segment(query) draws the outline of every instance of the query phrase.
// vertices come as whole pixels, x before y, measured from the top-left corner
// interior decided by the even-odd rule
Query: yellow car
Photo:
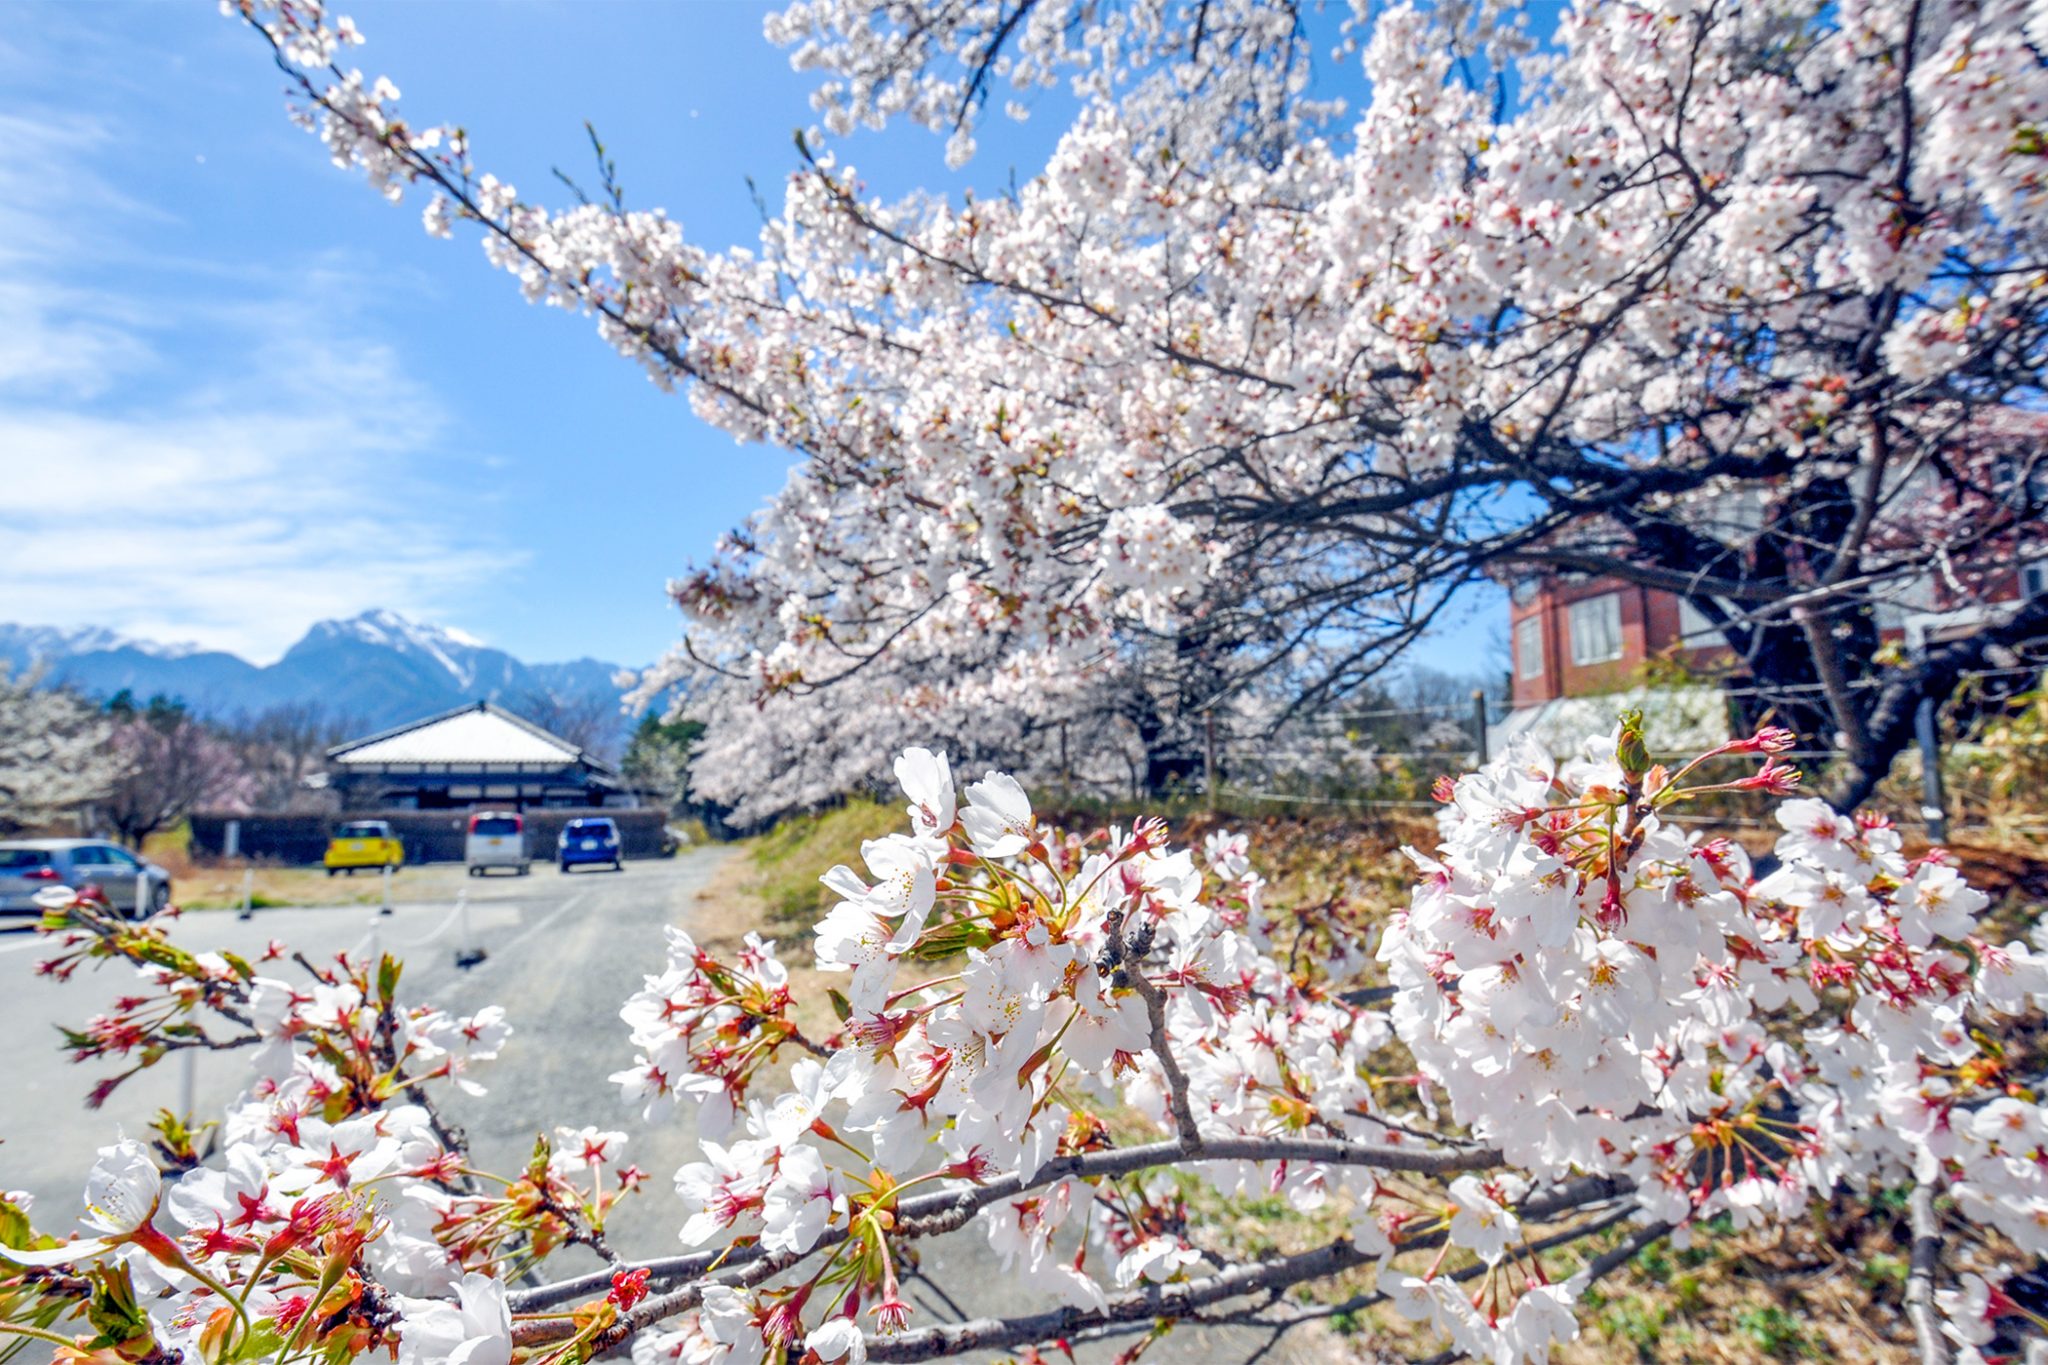
[[[343,870],[351,874],[358,869],[398,868],[403,865],[404,855],[403,844],[385,821],[360,821],[343,824],[332,835],[323,860],[329,877]]]

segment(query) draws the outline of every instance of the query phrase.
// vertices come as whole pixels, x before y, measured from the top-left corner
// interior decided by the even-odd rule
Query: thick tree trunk
[[[1183,785],[1189,784],[1200,768],[1201,760],[1185,735],[1177,732],[1182,728],[1170,724],[1149,706],[1137,722],[1145,757],[1143,783],[1146,793],[1156,795],[1166,791],[1177,781]]]
[[[1883,684],[1869,692],[1874,698],[1864,717],[1865,742],[1862,753],[1844,757],[1824,794],[1831,804],[1846,812],[1867,801],[1886,777],[1896,757],[1913,742],[1915,710],[1923,697],[1944,702],[1955,690],[1966,673],[1986,665],[1999,666],[2020,662],[2017,647],[2048,632],[2048,596],[2031,600],[2003,622],[1966,639],[1933,646],[1907,666],[1886,672]]]
[[[1139,690],[1132,693],[1126,703],[1125,712],[1135,727],[1143,754],[1141,783],[1144,795],[1157,795],[1166,791],[1177,781],[1183,785],[1190,783],[1201,770],[1201,754],[1186,724],[1164,714],[1149,694]]]

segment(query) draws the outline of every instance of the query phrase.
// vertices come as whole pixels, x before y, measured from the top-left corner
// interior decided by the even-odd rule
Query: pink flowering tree
[[[38,671],[15,677],[0,668],[0,835],[12,836],[49,825],[88,802],[104,796],[124,773],[123,761],[111,748],[114,725],[97,706],[68,690],[49,686]]]
[[[2041,552],[2048,69],[2041,9],[2010,0],[1776,5],[1592,3],[1560,13],[1497,3],[1372,7],[1345,28],[1339,62],[1362,61],[1359,105],[1305,99],[1316,41],[1292,0],[1019,0],[1015,5],[807,0],[769,20],[766,32],[819,78],[814,129],[777,215],[748,251],[695,247],[664,212],[627,205],[607,171],[585,200],[551,208],[479,168],[459,131],[409,121],[391,84],[348,65],[359,32],[308,0],[238,0],[237,11],[274,49],[306,126],[392,200],[414,195],[431,233],[471,230],[530,298],[588,314],[606,340],[717,426],[798,457],[784,492],[675,584],[687,638],[646,688],[688,679],[703,721],[699,792],[754,816],[819,798],[884,771],[889,753],[937,738],[1041,772],[1047,729],[1097,714],[1106,680],[1137,679],[1175,715],[1255,696],[1234,724],[1273,724],[1362,685],[1480,575],[1606,573],[1691,599],[1807,741],[1840,749],[1831,792],[1846,809],[1865,798],[1910,735],[1914,705],[2041,635],[2048,601],[2012,602],[2014,565]],[[878,202],[834,147],[841,132],[905,118],[945,132],[958,162],[985,113],[1058,83],[1077,108],[1044,169],[1009,195]],[[1883,646],[1881,604],[1974,612],[1980,628],[1901,660]]]
[[[1904,1304],[1923,1361],[1985,1362],[2041,1326],[2002,1287],[2012,1267],[2048,1248],[2048,1118],[2009,1025],[2048,998],[2048,959],[1982,924],[1986,902],[1937,851],[1909,859],[1894,829],[1800,796],[1777,729],[1671,766],[1653,762],[1628,718],[1564,765],[1520,748],[1443,787],[1440,838],[1375,936],[1324,933],[1270,899],[1242,836],[1177,850],[1155,820],[1081,837],[1039,824],[1024,788],[999,771],[963,783],[942,753],[912,748],[896,760],[907,824],[823,879],[838,898],[808,948],[835,983],[825,1024],[801,1024],[778,946],[755,937],[721,957],[678,929],[620,1013],[620,1095],[650,1125],[693,1117],[701,1154],[672,1174],[675,1253],[629,1261],[605,1237],[607,1213],[645,1183],[622,1130],[560,1114],[521,1171],[482,1171],[437,1106],[447,1087],[475,1088],[512,1030],[496,1006],[461,1019],[403,995],[397,961],[311,961],[278,944],[259,962],[179,949],[172,914],[132,924],[92,901],[48,893],[49,976],[104,966],[138,973],[132,994],[69,1038],[77,1057],[134,1070],[187,1047],[246,1050],[249,1080],[223,1117],[223,1151],[202,1164],[183,1116],[101,1150],[72,1241],[34,1229],[18,1197],[0,1204],[0,1333],[41,1340],[67,1361],[564,1362],[629,1347],[636,1363],[906,1361],[1156,1335],[1176,1324],[1233,1325],[1267,1335],[1374,1306],[1417,1322],[1422,1346],[1502,1363],[1541,1361],[1574,1336],[1587,1288],[1646,1247],[1724,1216],[1740,1228],[1796,1222],[1831,1195],[1909,1190],[1913,1252]],[[1042,1306],[1000,1316],[930,1315],[905,1290],[930,1243],[978,1237]],[[1245,1256],[1198,1209],[1243,1194],[1284,1198],[1321,1232],[1301,1249]],[[1678,823],[1700,800],[1781,802],[1775,870],[1759,878],[1741,847]]]
[[[94,804],[99,815],[130,845],[140,850],[143,839],[180,821],[197,808],[248,810],[259,784],[248,754],[229,736],[190,715],[181,704],[159,696],[140,706],[123,694],[108,709],[115,722],[108,748],[120,774]]]

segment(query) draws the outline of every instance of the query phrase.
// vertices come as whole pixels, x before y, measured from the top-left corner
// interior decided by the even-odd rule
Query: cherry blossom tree
[[[14,678],[0,667],[0,835],[45,826],[89,802],[106,795],[122,772],[120,761],[108,748],[113,726],[98,709],[66,689],[49,687],[36,672]]]
[[[95,808],[124,840],[139,850],[146,836],[170,826],[202,806],[247,810],[260,785],[244,753],[229,739],[190,715],[181,703],[159,696],[139,705],[125,690],[109,702],[109,713],[115,721],[107,748],[118,765],[118,773]]]
[[[1587,1289],[1644,1248],[1726,1215],[1739,1228],[1804,1220],[1817,1199],[1908,1189],[1914,1242],[1905,1314],[1923,1361],[1980,1362],[2044,1327],[2003,1289],[2016,1260],[2048,1250],[2048,1119],[2018,1019],[2048,1002],[2048,955],[1988,930],[1986,903],[1938,850],[1908,858],[1895,829],[1799,795],[1788,730],[1768,730],[1675,765],[1651,762],[1635,715],[1569,763],[1521,747],[1442,788],[1441,837],[1374,941],[1275,906],[1241,835],[1176,850],[1157,820],[1082,837],[1043,826],[1011,775],[957,776],[945,755],[914,747],[896,760],[907,825],[823,878],[840,899],[810,936],[816,963],[836,981],[824,1027],[804,1024],[779,947],[756,936],[722,956],[678,930],[621,1011],[619,1093],[651,1125],[693,1116],[702,1156],[673,1173],[678,1253],[628,1261],[606,1239],[607,1215],[646,1184],[628,1134],[588,1115],[554,1115],[523,1170],[482,1171],[438,1106],[449,1085],[472,1091],[514,1034],[496,1005],[462,1017],[402,996],[396,960],[313,961],[275,942],[259,961],[179,948],[174,911],[135,924],[66,889],[45,893],[49,977],[127,966],[138,980],[112,1010],[67,1035],[74,1057],[121,1067],[93,1095],[188,1047],[248,1052],[248,1083],[226,1112],[219,1157],[199,1161],[192,1116],[162,1116],[154,1138],[102,1148],[74,1240],[34,1232],[18,1195],[0,1204],[0,1333],[45,1340],[66,1360],[571,1362],[630,1345],[636,1362],[892,1361],[1156,1335],[1176,1323],[1239,1326],[1269,1335],[1371,1307],[1420,1323],[1427,1346],[1512,1365],[1574,1338]],[[933,1322],[904,1289],[924,1245],[977,1235],[1044,1308]],[[1306,1248],[1247,1257],[1194,1209],[1241,1195],[1281,1196],[1322,1231]],[[1759,878],[1739,844],[1686,832],[1682,812],[1702,797],[1779,799],[1775,871]]]
[[[1990,479],[2038,385],[2039,36],[2009,5],[1589,6],[1531,44],[1495,9],[1388,7],[1354,28],[1372,89],[1356,117],[1305,104],[1301,16],[1278,3],[804,4],[775,22],[821,86],[827,129],[903,115],[946,129],[958,157],[998,83],[1074,82],[1082,107],[1041,178],[998,200],[876,204],[820,137],[754,253],[706,253],[614,192],[553,212],[475,168],[460,134],[403,121],[394,87],[339,63],[356,30],[311,3],[234,7],[272,45],[330,152],[396,199],[419,187],[430,231],[469,222],[533,298],[589,312],[606,338],[733,433],[801,454],[787,490],[677,589],[692,628],[671,672],[706,671],[699,770],[764,811],[867,773],[893,748],[907,826],[824,879],[838,899],[807,945],[838,986],[824,1027],[804,1024],[776,943],[717,955],[679,930],[622,1013],[620,1092],[651,1124],[693,1114],[702,1156],[674,1173],[679,1254],[627,1261],[604,1236],[606,1213],[645,1182],[620,1131],[560,1114],[523,1171],[478,1171],[435,1097],[476,1083],[511,1027],[495,1006],[462,1018],[401,996],[399,963],[186,953],[163,916],[134,925],[66,894],[49,897],[50,976],[132,965],[135,993],[66,1039],[77,1056],[136,1069],[186,1047],[247,1048],[253,1067],[214,1162],[197,1162],[188,1115],[101,1153],[75,1241],[0,1216],[4,1329],[85,1358],[569,1362],[630,1345],[639,1361],[887,1361],[1092,1342],[1211,1322],[1278,1334],[1340,1311],[1401,1313],[1450,1350],[1503,1363],[1546,1359],[1602,1275],[1711,1218],[1778,1225],[1831,1194],[1910,1190],[1909,1323],[1923,1361],[1979,1361],[2039,1327],[2005,1290],[2012,1264],[2048,1246],[2047,1124],[2017,1019],[2048,998],[2040,947],[1990,930],[1985,901],[1938,852],[1909,858],[1895,829],[1801,795],[1778,728],[1683,762],[1654,763],[1633,717],[1564,765],[1522,747],[1443,787],[1440,838],[1375,936],[1276,907],[1243,838],[1175,850],[1155,820],[1080,837],[1042,826],[1016,776],[956,765],[928,738],[1045,761],[1046,728],[1190,640],[1216,699],[1311,707],[1368,679],[1486,566],[1603,564],[1714,603],[1762,677],[1820,682],[1859,765],[1887,741],[1883,710],[1971,656],[1940,652],[1884,673],[1860,615],[1885,585],[2031,541],[2030,479]],[[934,1323],[904,1293],[922,1244],[979,1235],[1044,1309]],[[1307,1249],[1245,1257],[1191,1215],[1190,1200],[1277,1194],[1328,1225]],[[1780,799],[1774,871],[1676,818],[1704,797]],[[1969,649],[2034,627],[2022,612]]]
[[[1906,596],[1964,609],[1995,599],[1987,571],[2040,552],[2045,34],[2020,0],[1776,5],[1593,3],[1540,21],[1502,4],[1376,7],[1347,23],[1340,61],[1362,60],[1361,102],[1310,101],[1310,18],[1286,0],[807,1],[766,25],[819,78],[817,130],[758,244],[741,252],[697,248],[663,212],[627,206],[608,165],[583,201],[551,209],[474,166],[465,136],[404,119],[393,86],[340,60],[360,35],[306,3],[237,7],[274,48],[307,126],[393,200],[418,190],[430,232],[470,224],[530,298],[590,314],[603,337],[718,426],[799,457],[785,491],[674,586],[688,633],[648,689],[694,677],[707,794],[761,813],[841,789],[904,744],[942,737],[965,753],[1014,756],[1148,648],[1204,654],[1197,706],[1222,707],[1260,678],[1284,677],[1290,715],[1347,694],[1389,664],[1479,575],[1597,571],[1689,597],[1807,737],[1840,745],[1834,795],[1853,806],[1908,738],[1914,705],[2038,637],[2048,605],[1992,606],[1975,630],[1901,660],[1883,642],[1877,608]],[[878,202],[830,139],[902,116],[945,131],[959,161],[990,101],[1065,82],[1077,108],[1043,172],[1001,196]],[[761,785],[720,759],[746,753],[778,777]]]
[[[324,768],[327,749],[368,728],[311,700],[279,704],[251,716],[240,716],[224,728],[224,735],[233,744],[248,775],[246,801],[253,810],[280,811],[321,808],[323,797],[306,783]]]

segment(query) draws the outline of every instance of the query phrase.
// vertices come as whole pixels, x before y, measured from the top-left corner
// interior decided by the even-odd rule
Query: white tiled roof
[[[380,735],[333,752],[333,761],[341,766],[426,763],[439,764],[574,763],[582,752],[575,746],[495,708],[473,707]]]

